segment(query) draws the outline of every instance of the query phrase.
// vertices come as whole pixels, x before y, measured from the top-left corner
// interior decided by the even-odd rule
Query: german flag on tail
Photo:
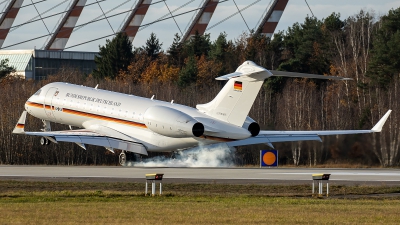
[[[235,81],[234,86],[234,90],[238,91],[242,91],[242,82],[238,81]]]

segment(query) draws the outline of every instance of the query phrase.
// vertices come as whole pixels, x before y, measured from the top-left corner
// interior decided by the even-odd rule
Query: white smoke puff
[[[230,148],[224,145],[211,146],[213,147],[206,146],[202,146],[187,150],[177,152],[173,158],[167,158],[163,156],[159,157],[155,157],[147,159],[142,162],[130,162],[129,164],[134,166],[153,167],[228,167],[234,165],[233,160],[233,154],[236,148]]]

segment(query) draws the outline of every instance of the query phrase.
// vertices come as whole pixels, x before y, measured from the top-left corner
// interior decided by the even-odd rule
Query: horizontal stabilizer
[[[212,101],[205,104],[198,104],[196,107],[199,111],[212,117],[229,123],[241,127],[245,120],[265,79],[266,79],[272,76],[298,77],[303,78],[326,79],[341,80],[352,80],[349,78],[301,73],[281,71],[268,70],[258,65],[251,61],[246,61],[237,68],[235,72],[215,78],[218,80],[224,80],[228,81],[224,87]]]
[[[269,70],[273,75],[274,76],[290,77],[299,78],[307,78],[320,79],[324,79],[343,80],[352,80],[354,79],[341,77],[335,76],[329,76],[314,74],[301,73],[293,72],[281,71]]]
[[[215,78],[217,80],[229,80],[229,79],[243,75],[243,73],[239,72],[236,72],[232,73],[222,76]]]

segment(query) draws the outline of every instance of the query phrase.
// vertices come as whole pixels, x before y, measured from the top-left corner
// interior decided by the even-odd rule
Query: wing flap
[[[242,140],[234,141],[225,143],[230,147],[234,147],[247,145],[260,144],[268,144],[276,142],[281,142],[302,141],[311,141],[309,140],[318,141],[322,141],[320,137],[319,136],[314,134],[315,135],[259,135],[255,137],[249,138]]]
[[[52,138],[58,142],[69,142],[94,145],[108,148],[112,148],[119,149],[136,153],[146,155],[148,155],[147,151],[144,145],[140,143],[124,140],[106,136],[93,131],[85,130],[71,130],[69,131],[64,131],[42,132],[25,132],[24,134],[28,135],[37,136],[43,136],[47,137]]]

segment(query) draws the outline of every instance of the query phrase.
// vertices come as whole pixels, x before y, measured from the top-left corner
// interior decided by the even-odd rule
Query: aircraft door
[[[53,103],[52,105],[53,97],[58,94],[58,88],[51,87],[48,91],[47,91],[44,102],[44,107],[45,113],[48,118],[52,120],[55,120],[55,117],[53,112],[54,108]]]

